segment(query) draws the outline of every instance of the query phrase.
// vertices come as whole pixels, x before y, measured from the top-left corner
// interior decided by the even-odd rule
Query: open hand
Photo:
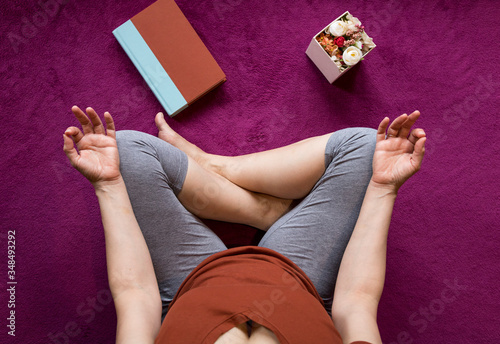
[[[90,107],[86,109],[87,115],[77,106],[73,106],[72,111],[82,126],[83,132],[78,128],[73,126],[65,130],[64,137],[64,150],[72,165],[93,184],[95,188],[102,186],[109,183],[111,184],[120,180],[121,176],[119,168],[119,157],[116,140],[115,131],[115,126],[111,115],[107,112],[104,113],[107,128],[105,129],[99,117],[94,110]],[[76,144],[77,151],[75,148],[74,143]]]
[[[378,128],[376,144],[373,160],[373,170],[372,181],[378,185],[391,188],[396,192],[404,182],[420,169],[425,150],[426,135],[423,129],[410,129],[420,116],[420,112],[416,111],[409,115],[404,114],[395,119],[389,127],[390,119],[387,117],[383,119]]]

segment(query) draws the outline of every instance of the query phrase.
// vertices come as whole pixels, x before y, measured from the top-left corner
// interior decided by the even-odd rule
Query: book
[[[209,91],[226,81],[226,76],[180,9],[173,0],[158,0],[113,31],[114,35],[161,104],[169,116],[173,117]]]

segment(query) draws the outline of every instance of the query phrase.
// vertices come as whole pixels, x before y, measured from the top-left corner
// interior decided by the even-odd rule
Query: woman
[[[109,283],[117,314],[117,343],[382,343],[375,317],[384,282],[387,236],[393,205],[400,186],[420,168],[424,153],[425,131],[411,128],[420,115],[418,111],[400,116],[389,125],[389,118],[384,118],[377,129],[353,128],[307,139],[285,147],[244,156],[228,157],[207,154],[178,135],[166,123],[161,112],[155,119],[159,132],[158,138],[134,131],[115,132],[115,125],[109,112],[104,114],[106,129],[93,109],[87,107],[86,114],[75,105],[72,110],[84,131],[72,126],[64,132],[64,150],[73,166],[93,184],[100,206],[105,234]],[[198,219],[203,218],[247,224],[266,231],[259,245],[227,249],[224,243]]]

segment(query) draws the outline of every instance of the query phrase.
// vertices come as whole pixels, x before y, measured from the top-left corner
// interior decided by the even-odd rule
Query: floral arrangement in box
[[[375,45],[371,37],[367,35],[359,19],[346,12],[346,13],[333,22],[323,31],[316,36],[316,40],[331,58],[337,66],[341,72],[354,65],[360,61]]]

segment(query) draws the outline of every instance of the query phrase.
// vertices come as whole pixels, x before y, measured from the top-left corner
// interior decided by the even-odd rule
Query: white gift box
[[[354,66],[349,66],[343,70],[340,69],[330,55],[325,50],[316,39],[321,33],[326,33],[331,24],[338,20],[346,15],[350,15],[351,14],[347,11],[333,21],[324,28],[313,37],[306,51],[306,53],[309,57],[323,74],[331,84],[338,78],[352,68]],[[362,59],[375,47],[375,43],[371,48],[362,54]]]

